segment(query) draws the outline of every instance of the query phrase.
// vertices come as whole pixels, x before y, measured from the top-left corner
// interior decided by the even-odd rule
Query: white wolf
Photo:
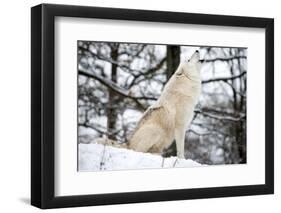
[[[193,117],[194,108],[198,101],[201,90],[201,83],[200,72],[201,64],[199,60],[199,53],[197,50],[188,61],[181,63],[175,72],[166,84],[162,93],[158,100],[153,105],[148,108],[139,122],[129,142],[128,147],[136,151],[156,153],[162,153],[163,149],[171,145],[174,139],[176,140],[177,153],[177,157],[184,158],[184,149],[185,133]]]
[[[177,157],[184,158],[185,133],[193,117],[193,112],[201,91],[201,83],[200,72],[201,64],[199,60],[199,53],[197,50],[188,61],[182,62],[165,86],[161,95],[157,101],[145,111],[130,139],[127,147],[130,149],[141,152],[162,153],[163,149],[169,147],[175,138],[177,150]],[[108,142],[102,140],[97,142],[103,144]],[[107,145],[115,146],[113,142]]]

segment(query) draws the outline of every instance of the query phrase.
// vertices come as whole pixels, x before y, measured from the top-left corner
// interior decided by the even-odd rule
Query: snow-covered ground
[[[79,144],[79,151],[78,155],[79,159],[78,161],[79,165],[79,171],[89,171],[112,170],[123,170],[134,169],[157,168],[161,168],[184,167],[197,167],[202,165],[190,159],[179,159],[175,157],[164,158],[159,155],[152,154],[148,153],[135,152],[135,151],[122,148],[118,148],[110,146],[105,146],[101,144]]]

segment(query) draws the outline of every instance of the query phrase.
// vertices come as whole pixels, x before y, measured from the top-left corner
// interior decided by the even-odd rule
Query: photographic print
[[[274,194],[274,19],[270,18],[218,15],[160,11],[123,9],[66,5],[41,4],[31,8],[31,204],[42,209],[53,208],[179,200],[270,194]]]
[[[160,168],[189,167],[216,165],[243,164],[247,163],[246,128],[246,95],[247,47],[222,47],[127,43],[88,41],[77,41],[78,74],[78,171],[94,171]]]

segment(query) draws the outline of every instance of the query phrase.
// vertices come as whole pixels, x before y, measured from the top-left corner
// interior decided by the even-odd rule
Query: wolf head
[[[197,81],[201,79],[200,76],[201,63],[200,60],[200,54],[198,50],[196,50],[189,60],[186,61],[181,63],[175,74],[176,74],[176,77],[179,77],[184,76],[190,79],[191,80],[195,80]]]

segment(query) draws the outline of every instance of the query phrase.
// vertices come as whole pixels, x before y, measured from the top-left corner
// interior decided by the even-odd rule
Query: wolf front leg
[[[180,158],[184,159],[185,158],[184,153],[185,137],[185,128],[183,127],[179,127],[181,128],[176,128],[175,131],[175,136],[177,152],[177,157]]]

